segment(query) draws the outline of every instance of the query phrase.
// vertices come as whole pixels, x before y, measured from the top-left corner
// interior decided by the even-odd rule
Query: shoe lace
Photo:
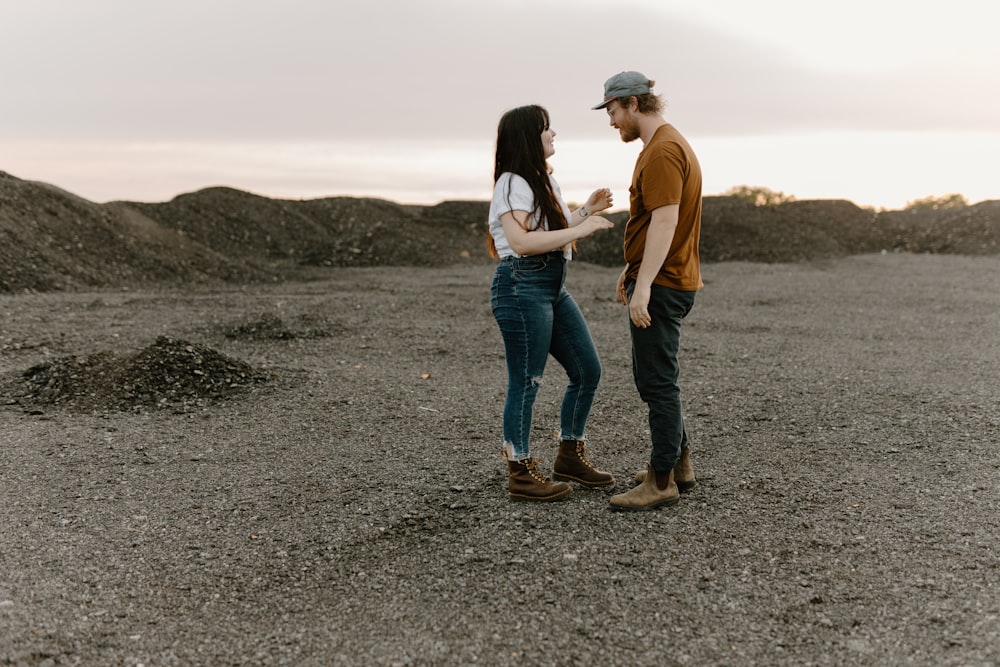
[[[548,477],[539,471],[538,471],[536,467],[540,460],[532,458],[523,462],[530,475],[536,480],[544,483],[549,481]]]
[[[587,467],[591,469],[596,470],[595,466],[590,462],[587,454],[587,450],[586,445],[582,442],[578,442],[576,446],[576,452],[578,457],[583,464]]]

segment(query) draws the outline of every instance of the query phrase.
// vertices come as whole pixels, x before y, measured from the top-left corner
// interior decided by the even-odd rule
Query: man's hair
[[[666,103],[661,96],[651,92],[646,94],[625,96],[616,98],[620,105],[627,106],[629,101],[632,97],[636,97],[638,112],[646,114],[660,114],[666,109]],[[655,85],[655,81],[649,80],[649,87],[651,88]]]

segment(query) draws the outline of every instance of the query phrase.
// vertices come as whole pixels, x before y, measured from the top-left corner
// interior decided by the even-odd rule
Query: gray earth
[[[994,256],[871,254],[803,264],[715,263],[705,266],[705,287],[684,327],[682,389],[699,486],[675,507],[635,514],[612,513],[607,503],[645,463],[649,448],[645,412],[631,381],[625,311],[612,300],[617,268],[574,262],[568,286],[586,313],[606,369],[588,432],[593,459],[619,478],[614,491],[576,489],[565,502],[539,505],[508,502],[498,444],[505,379],[502,345],[488,306],[489,265],[442,268],[334,268],[321,280],[254,286],[121,289],[0,295],[0,420],[0,665],[1000,665],[1000,259]],[[551,364],[535,410],[534,449],[550,465],[554,454],[562,370]],[[147,352],[158,342],[177,364],[159,387],[132,380],[127,395],[104,392],[141,356],[149,366],[167,367]]]

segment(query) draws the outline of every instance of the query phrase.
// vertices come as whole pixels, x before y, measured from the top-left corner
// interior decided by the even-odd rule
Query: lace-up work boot
[[[583,440],[562,440],[553,467],[553,479],[563,481],[573,481],[588,487],[600,487],[614,484],[614,476],[610,473],[598,470],[588,458],[588,450]]]
[[[673,469],[667,473],[656,473],[650,464],[648,467],[642,483],[625,493],[612,496],[610,501],[612,510],[632,511],[649,510],[664,505],[673,505],[679,501],[679,492],[675,482]]]
[[[675,483],[681,493],[689,491],[697,485],[697,481],[693,469],[690,458],[690,446],[682,447],[681,455],[676,462],[673,470]],[[646,471],[638,471],[634,478],[636,483],[641,484],[644,480],[646,475]]]
[[[508,458],[508,488],[510,501],[553,501],[562,499],[572,491],[570,485],[564,482],[553,482],[537,469],[538,460],[531,458],[519,460],[512,460]]]

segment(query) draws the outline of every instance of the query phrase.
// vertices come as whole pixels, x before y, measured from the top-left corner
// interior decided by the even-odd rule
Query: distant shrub
[[[918,209],[930,209],[934,210],[947,209],[957,209],[966,207],[969,203],[965,196],[955,193],[937,197],[931,196],[906,202],[905,210]]]
[[[779,204],[792,201],[795,201],[795,197],[779,191],[775,191],[765,187],[740,185],[732,188],[721,194],[725,196],[735,197],[749,202],[756,206],[766,206]]]

